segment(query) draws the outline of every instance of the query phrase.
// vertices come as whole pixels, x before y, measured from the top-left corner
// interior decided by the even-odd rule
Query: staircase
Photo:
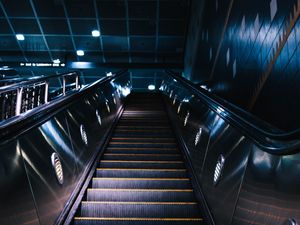
[[[81,203],[76,216],[73,221],[75,225],[93,225],[97,224],[110,225],[126,225],[124,224],[141,225],[164,225],[203,224],[200,211],[196,201],[188,174],[169,122],[168,117],[165,111],[162,99],[159,94],[133,94],[129,98],[123,114],[116,127],[114,133],[93,177],[89,187],[86,191],[85,198]]]

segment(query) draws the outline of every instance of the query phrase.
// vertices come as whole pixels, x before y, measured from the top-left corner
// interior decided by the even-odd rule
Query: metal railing
[[[79,76],[76,72],[73,73],[61,74],[49,76],[44,76],[31,78],[16,83],[0,87],[0,121],[2,121],[21,114],[40,106],[48,103],[52,98],[58,96],[53,96],[49,97],[49,82],[53,79],[62,78],[62,89],[61,93],[64,97],[68,91],[75,90],[79,90],[80,87]],[[74,83],[75,81],[75,85],[69,84],[70,80]],[[73,82],[72,79],[76,79]]]

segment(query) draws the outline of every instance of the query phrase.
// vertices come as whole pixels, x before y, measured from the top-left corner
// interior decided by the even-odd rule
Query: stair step
[[[139,154],[141,153],[146,154],[150,154],[154,153],[159,154],[177,154],[180,152],[175,148],[148,148],[124,147],[109,147],[111,148],[107,148],[106,153],[124,153]]]
[[[167,125],[165,126],[169,125],[169,122],[165,120],[160,121],[150,120],[139,121],[129,120],[120,120],[118,124],[119,125],[129,126],[133,125],[138,126],[144,126],[142,125],[149,126],[158,126]]]
[[[112,177],[133,178],[137,178],[141,177],[150,178],[185,178],[187,177],[187,173],[186,169],[144,169],[140,168],[134,169],[122,168],[124,169],[110,168],[98,168],[96,171],[96,176],[99,177]]]
[[[129,217],[140,218],[198,218],[199,209],[198,208],[197,203],[193,202],[84,202],[83,200],[81,207],[81,217],[100,217],[127,218]]]
[[[116,160],[120,159],[125,160],[159,160],[176,161],[181,160],[181,156],[178,154],[123,154],[111,153],[107,153],[103,155],[102,159],[107,160]]]
[[[114,137],[133,137],[140,138],[144,137],[157,138],[161,138],[161,137],[165,138],[169,138],[174,137],[173,133],[171,132],[157,132],[153,131],[155,132],[138,132],[140,133],[132,132],[116,132],[114,133]]]
[[[191,202],[194,201],[194,197],[192,189],[153,189],[87,189],[87,201],[121,201],[148,202],[146,201],[155,202],[182,202],[187,201]]]
[[[142,142],[110,142],[109,145],[109,147],[141,147],[139,148],[148,147],[154,147],[169,148],[173,148],[177,147],[177,144],[175,143],[160,143]]]
[[[151,168],[159,168],[163,169],[170,168],[168,169],[177,168],[185,168],[183,161],[145,161],[139,160],[141,161],[120,160],[101,160],[100,163],[99,167],[102,168]]]
[[[203,220],[201,219],[203,218],[179,218],[175,219],[171,218],[102,218],[76,217],[74,220],[74,225],[100,225],[98,224],[105,225],[129,225],[127,224],[134,225],[185,225],[201,225]]]
[[[153,189],[188,189],[191,187],[190,180],[189,178],[95,178],[95,176],[92,180],[92,188],[124,188]]]

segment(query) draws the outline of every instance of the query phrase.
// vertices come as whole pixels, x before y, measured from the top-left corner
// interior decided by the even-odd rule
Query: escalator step
[[[180,218],[176,219],[156,218],[151,218],[153,219],[147,218],[88,218],[76,217],[74,220],[74,225],[100,225],[98,224],[105,225],[129,225],[127,224],[134,225],[188,225],[201,225],[203,220],[201,219],[203,218]]]
[[[129,201],[140,202],[138,201],[145,202],[182,202],[186,201],[190,202],[194,201],[194,197],[192,189],[135,189],[104,189],[87,189],[87,201]]]
[[[125,169],[110,168],[104,169],[106,168],[98,168],[96,171],[96,176],[99,177],[114,177],[133,178],[137,178],[141,177],[148,178],[186,178],[187,174],[186,169],[140,169],[142,168],[133,169],[123,168]]]
[[[104,168],[171,168],[169,169],[176,168],[185,168],[183,161],[140,161],[112,160],[101,160],[99,166],[99,167]]]
[[[174,147],[173,148],[177,146],[176,143],[161,143],[141,142],[110,142],[109,145],[109,147],[160,147],[165,148],[163,147],[170,148]]]
[[[190,181],[189,178],[119,178],[113,177],[115,178],[108,178],[98,177],[92,179],[92,188],[128,188],[147,189],[151,188],[152,189],[187,189],[191,187]]]
[[[168,218],[197,218],[199,211],[197,203],[193,202],[87,202],[83,201],[81,207],[81,217],[101,217],[126,218],[130,217],[155,218],[159,218],[163,217]]]
[[[180,152],[176,149],[178,148],[158,148],[160,147],[154,148],[148,148],[142,147],[144,148],[136,147],[108,147],[106,151],[106,153],[118,153],[123,154],[121,153],[127,154],[125,153],[136,154],[153,154],[151,153],[160,154],[177,154]]]
[[[137,133],[133,132],[115,132],[114,135],[116,137],[138,137],[136,138],[147,137],[158,138],[160,137],[169,138],[173,137],[173,134],[169,132],[159,132],[153,131],[155,132],[141,132]]]
[[[123,154],[111,153],[108,153],[104,154],[102,159],[107,160],[117,160],[121,158],[123,160],[161,160],[176,161],[181,160],[181,156],[177,154]]]

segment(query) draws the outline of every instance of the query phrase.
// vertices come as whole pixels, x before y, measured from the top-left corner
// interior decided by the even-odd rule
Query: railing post
[[[22,99],[23,87],[19,88],[17,90],[17,97],[16,104],[15,113],[16,117],[18,115],[20,115],[21,111],[22,103]]]
[[[45,83],[45,90],[44,99],[44,103],[48,103],[48,99],[49,87],[49,83],[47,80]]]
[[[67,94],[66,93],[66,78],[67,77],[63,76],[63,95]]]
[[[79,78],[78,74],[76,74],[75,81],[75,87],[77,91],[79,88]]]

